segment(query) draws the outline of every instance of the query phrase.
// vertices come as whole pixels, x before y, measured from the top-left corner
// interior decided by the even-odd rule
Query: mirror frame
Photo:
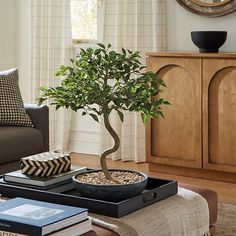
[[[187,10],[191,12],[196,14],[205,16],[210,17],[216,17],[223,16],[227,14],[231,13],[236,10],[236,0],[225,0],[224,2],[218,3],[209,3],[209,4],[202,2],[199,1],[201,0],[177,0],[178,3]]]

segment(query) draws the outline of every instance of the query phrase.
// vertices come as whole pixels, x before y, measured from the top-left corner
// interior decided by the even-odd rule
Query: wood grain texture
[[[233,53],[227,52],[228,53],[223,52],[217,53],[205,53],[191,52],[187,52],[181,51],[183,52],[175,51],[170,51],[166,52],[149,52],[145,55],[155,57],[161,58],[159,57],[174,58],[209,58],[214,59],[212,58],[232,59],[236,59],[236,53],[231,52]]]
[[[149,169],[151,172],[155,172],[155,170],[160,173],[164,173],[172,175],[186,176],[195,178],[208,179],[217,181],[221,181],[233,183],[236,183],[236,175],[233,173],[224,172],[218,171],[213,171],[205,169],[200,169],[184,167],[179,167],[168,165],[158,164],[154,163],[150,163],[149,165]]]
[[[156,72],[158,76],[164,80],[167,86],[163,95],[172,105],[163,108],[165,119],[153,119],[148,122],[147,133],[147,147],[151,149],[147,151],[148,161],[155,163],[160,163],[169,165],[184,166],[199,168],[202,167],[201,133],[201,101],[200,97],[201,85],[201,60],[196,58],[189,59],[179,58],[167,58],[149,57],[147,61],[148,68],[146,69]]]
[[[232,182],[236,183],[236,84],[236,53],[214,53],[210,54],[196,53],[178,53],[162,52],[148,54],[147,63],[148,69],[158,73],[167,83],[166,97],[173,105],[163,111],[166,116],[165,120],[152,120],[148,122],[146,135],[147,143],[147,159],[150,165],[152,171],[161,167],[161,172],[197,177],[207,178],[217,180]]]
[[[203,66],[204,67],[203,74],[204,79],[203,84],[203,146],[204,152],[203,156],[204,164],[204,168],[207,169],[236,173],[236,100],[236,60],[218,60],[204,59]]]
[[[226,4],[231,1],[233,0],[225,0],[221,2],[212,2],[212,3],[209,1],[205,1],[205,2],[202,0],[190,0],[193,2],[198,5],[203,6],[212,6],[210,7],[215,6],[221,6]]]
[[[236,7],[236,3],[235,0],[226,0],[226,1],[221,3],[221,4],[217,3],[213,4],[208,4],[206,3],[203,7],[203,5],[198,3],[201,1],[191,0],[177,0],[177,2],[187,10],[191,12],[196,14],[205,16],[210,17],[217,17],[225,15],[235,11]]]

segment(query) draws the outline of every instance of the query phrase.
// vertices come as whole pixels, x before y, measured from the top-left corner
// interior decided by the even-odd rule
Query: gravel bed
[[[85,173],[85,174],[77,176],[77,178],[80,182],[94,184],[109,185],[126,184],[130,184],[140,182],[143,180],[144,180],[144,176],[140,175],[141,174],[125,171],[110,171],[111,176],[113,180],[107,180],[104,174],[101,171],[99,172]]]

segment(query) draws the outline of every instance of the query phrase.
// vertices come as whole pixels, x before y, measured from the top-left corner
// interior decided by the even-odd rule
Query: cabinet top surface
[[[191,52],[187,52],[170,51],[166,52],[149,52],[145,54],[149,57],[180,57],[184,58],[188,57],[195,58],[229,58],[236,59],[236,52],[229,52],[211,53],[207,53]]]

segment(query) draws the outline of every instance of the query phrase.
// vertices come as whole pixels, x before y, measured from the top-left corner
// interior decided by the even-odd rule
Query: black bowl
[[[102,170],[89,170],[85,172],[80,173],[72,177],[73,182],[75,187],[81,195],[88,198],[92,198],[102,200],[115,202],[124,200],[135,196],[140,194],[145,188],[147,184],[148,180],[148,176],[144,173],[130,170],[115,169],[111,169],[108,171],[120,171],[135,172],[143,176],[145,178],[140,182],[131,184],[111,185],[92,184],[80,182],[77,178],[78,175],[82,175],[86,173],[94,172],[98,172]]]
[[[199,48],[199,52],[204,53],[216,53],[218,52],[220,47],[225,43],[227,36],[227,32],[225,31],[192,31],[191,34],[192,42]]]

